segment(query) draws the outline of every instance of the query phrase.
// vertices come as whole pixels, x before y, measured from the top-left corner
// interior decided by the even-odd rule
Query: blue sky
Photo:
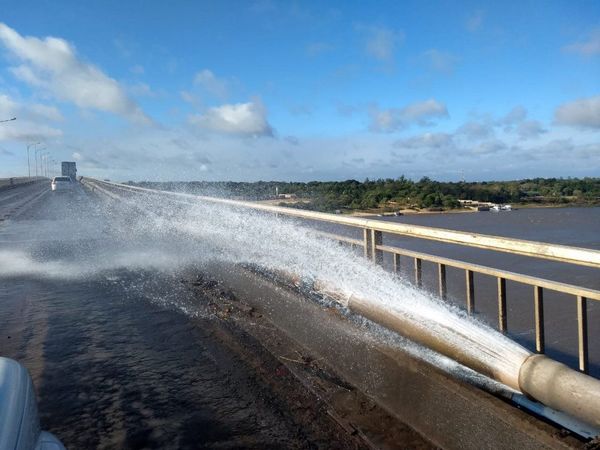
[[[550,176],[600,176],[600,3],[596,1],[440,2],[276,2],[40,1],[0,2],[0,120],[16,116],[18,120],[0,124],[0,177],[27,173],[26,144],[40,141],[54,160],[77,160],[81,174],[119,179],[297,180],[396,177],[481,180]]]

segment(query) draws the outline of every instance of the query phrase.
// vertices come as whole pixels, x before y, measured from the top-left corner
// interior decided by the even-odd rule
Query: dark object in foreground
[[[63,446],[58,439],[48,432],[41,431],[33,385],[28,371],[16,361],[8,358],[0,357],[0,449],[29,450],[65,450]]]

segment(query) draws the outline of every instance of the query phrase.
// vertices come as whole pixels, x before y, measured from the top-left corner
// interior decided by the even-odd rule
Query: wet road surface
[[[105,217],[122,213],[98,207],[83,189],[66,194],[49,193],[17,217],[0,225],[0,251],[5,259],[14,256],[14,262],[3,261],[4,266],[24,266],[0,279],[0,354],[16,359],[30,370],[38,396],[42,427],[58,436],[68,448],[360,448],[360,443],[342,431],[334,422],[320,416],[319,408],[294,408],[289,402],[311,404],[310,394],[288,377],[278,377],[279,364],[257,346],[249,343],[240,355],[239,345],[232,345],[237,333],[204,312],[197,298],[192,299],[177,273],[166,273],[145,269],[74,273],[72,278],[64,279],[58,272],[65,267],[84,267],[92,252],[100,254],[110,245],[125,245],[126,235],[119,240]],[[256,352],[275,377],[267,380],[258,376],[247,364],[244,352]],[[71,265],[55,267],[45,262],[58,258]],[[19,252],[24,249],[32,259],[23,261]]]

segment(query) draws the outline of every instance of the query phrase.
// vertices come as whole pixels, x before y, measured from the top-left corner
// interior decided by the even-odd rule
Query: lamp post
[[[48,179],[49,173],[49,162],[51,154],[50,152],[46,152],[45,157],[45,175]]]
[[[37,179],[38,176],[38,152],[42,152],[41,151],[46,149],[46,147],[45,147],[38,149],[34,149],[34,153],[36,166],[35,169],[36,169],[35,173]],[[41,162],[41,159],[40,160]]]
[[[47,158],[49,155],[48,151],[40,154],[40,163],[41,168],[40,172],[42,177],[47,177]]]
[[[48,178],[50,174],[49,164],[50,160],[51,154],[49,151],[46,155],[45,161],[46,169],[46,177]]]
[[[29,180],[31,178],[30,161],[30,152],[29,154],[30,147],[40,144],[40,142],[36,142],[36,143],[27,144],[27,149],[28,167],[28,176]]]

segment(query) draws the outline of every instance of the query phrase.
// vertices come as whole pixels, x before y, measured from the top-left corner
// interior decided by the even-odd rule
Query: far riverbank
[[[363,209],[341,209],[330,212],[357,217],[388,217],[412,215],[424,215],[457,214],[483,212],[471,207],[455,208],[392,208],[388,206],[386,207]],[[587,208],[600,207],[600,204],[582,203],[516,203],[511,205],[513,210],[522,209],[545,209],[568,208]],[[307,199],[305,200],[291,200],[283,201],[280,199],[270,199],[266,200],[259,200],[255,202],[273,206],[278,206],[318,211],[310,207],[311,201]]]

